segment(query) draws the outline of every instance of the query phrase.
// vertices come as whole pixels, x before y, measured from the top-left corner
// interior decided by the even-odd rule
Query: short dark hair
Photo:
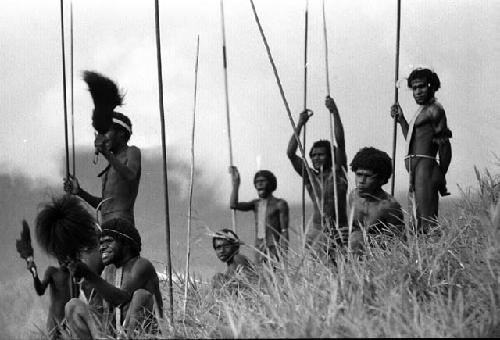
[[[121,121],[125,124],[129,126],[130,130],[132,130],[132,124],[130,120],[127,116],[122,113],[114,111],[113,114],[113,118]],[[130,140],[131,132],[121,125],[116,123],[112,123],[114,124],[112,125],[115,130],[122,131],[124,134],[126,141]]]
[[[407,84],[409,88],[411,88],[411,84],[413,80],[421,78],[425,79],[427,81],[431,88],[434,92],[438,90],[440,88],[441,84],[439,78],[437,74],[431,70],[426,68],[419,68],[414,70],[410,73],[410,74],[408,78]]]
[[[215,246],[216,240],[224,240],[234,245],[239,247],[240,245],[240,241],[238,236],[233,230],[225,228],[215,233],[215,235],[212,240],[214,250]]]
[[[114,218],[103,223],[101,227],[101,237],[106,236],[112,236],[116,240],[120,242],[124,245],[129,245],[132,255],[136,256],[140,255],[141,249],[141,238],[139,233],[135,226],[129,221],[125,219],[121,218]]]
[[[260,170],[256,172],[254,178],[254,184],[258,176],[259,177],[264,177],[269,181],[271,188],[270,188],[272,193],[274,191],[277,189],[277,179],[275,176],[271,171],[267,170]]]
[[[310,149],[309,154],[310,158],[311,157],[313,149],[318,148],[326,148],[328,157],[325,165],[326,165],[327,168],[331,168],[332,166],[331,149],[331,145],[329,141],[327,140],[317,140],[319,141],[315,141]]]
[[[379,178],[382,182],[382,184],[386,184],[392,173],[392,162],[390,158],[387,153],[373,147],[364,147],[357,152],[354,157],[351,163],[351,168],[354,173],[359,169],[364,169],[373,171]]]

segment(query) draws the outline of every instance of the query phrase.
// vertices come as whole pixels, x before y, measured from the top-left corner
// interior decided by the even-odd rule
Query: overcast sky
[[[442,88],[436,95],[445,108],[453,137],[453,157],[448,176],[449,188],[452,193],[458,193],[456,183],[465,186],[474,184],[473,164],[497,170],[492,154],[498,152],[500,137],[496,130],[499,124],[500,1],[414,1],[402,0],[400,78],[407,76],[411,65],[430,64],[441,78]],[[2,124],[0,162],[2,172],[17,173],[60,183],[64,139],[60,20],[59,0],[2,0],[0,15],[0,96]],[[118,110],[130,116],[133,123],[132,143],[144,149],[161,146],[154,23],[154,1],[96,0],[74,0],[74,105],[76,148],[92,145],[94,133],[91,124],[92,101],[80,74],[84,70],[95,70],[115,80],[126,94],[124,106]],[[161,1],[160,6],[167,141],[181,157],[189,158],[193,104],[194,70],[196,35],[200,34],[199,88],[197,109],[196,166],[206,170],[206,180],[220,181],[218,201],[227,202],[230,184],[227,169],[229,162],[223,83],[221,24],[218,0]],[[337,102],[345,128],[348,162],[362,146],[375,146],[391,154],[392,140],[392,124],[389,111],[393,101],[394,65],[396,26],[396,1],[326,0],[332,96]],[[278,177],[278,195],[292,201],[300,200],[300,180],[293,171],[286,156],[286,147],[292,131],[248,0],[225,1],[231,123],[234,160],[242,175],[242,199],[254,197],[251,178],[258,167],[272,170]],[[303,107],[304,0],[254,0],[266,34],[295,120]],[[308,141],[329,137],[327,109],[323,105],[326,92],[321,0],[309,0],[309,69],[307,106],[316,113],[308,126]],[[407,190],[407,176],[403,166],[403,137],[398,129],[396,182],[398,190]],[[399,99],[407,117],[411,117],[416,107],[409,91],[402,87]],[[69,0],[66,4],[66,28],[69,32]],[[65,44],[69,49],[69,34]]]

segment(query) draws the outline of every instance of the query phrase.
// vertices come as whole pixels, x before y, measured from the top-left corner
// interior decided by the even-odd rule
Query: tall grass
[[[440,218],[438,227],[427,235],[417,237],[409,232],[405,241],[381,238],[361,256],[338,252],[335,257],[335,263],[308,250],[295,252],[290,250],[287,269],[280,263],[275,270],[270,264],[261,267],[259,283],[246,282],[246,288],[235,292],[225,288],[215,291],[209,286],[191,278],[188,284],[188,306],[186,319],[182,312],[184,278],[179,276],[174,291],[175,325],[170,325],[164,320],[160,320],[162,335],[137,333],[142,338],[222,338],[375,337],[466,337],[499,336],[500,308],[500,226],[493,222],[492,209],[496,204],[500,191],[500,179],[487,172],[481,173],[477,170],[479,189],[462,190],[462,197],[454,205],[451,212]],[[167,285],[161,288],[167,304]]]

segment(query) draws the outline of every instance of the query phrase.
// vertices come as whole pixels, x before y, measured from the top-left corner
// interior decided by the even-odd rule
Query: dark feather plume
[[[16,239],[16,248],[22,258],[26,260],[27,259],[33,256],[34,252],[33,248],[31,244],[31,239],[29,226],[25,219],[22,222],[22,230],[20,235],[20,239]]]
[[[36,237],[40,246],[46,253],[55,257],[60,260],[71,259],[78,259],[81,251],[87,248],[91,248],[97,246],[97,235],[94,218],[83,206],[77,197],[66,195],[59,198],[54,198],[52,202],[45,205],[39,213],[36,219]]]
[[[90,93],[94,103],[94,110],[92,116],[92,124],[99,134],[104,134],[109,130],[112,124],[113,111],[116,106],[122,105],[123,101],[123,96],[120,92],[116,84],[110,79],[96,72],[90,71],[83,71],[83,79],[87,84]]]

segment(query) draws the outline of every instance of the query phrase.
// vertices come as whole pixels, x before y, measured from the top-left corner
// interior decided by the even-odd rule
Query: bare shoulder
[[[282,209],[286,209],[288,208],[288,204],[286,200],[281,198],[277,198],[277,204],[278,208]]]
[[[138,257],[131,268],[133,272],[145,274],[155,273],[155,269],[152,263],[147,259],[142,257]]]
[[[130,145],[127,150],[127,154],[130,156],[134,156],[139,157],[141,156],[141,152],[139,148],[137,146],[133,145]]]
[[[233,260],[234,264],[238,266],[242,266],[246,267],[251,265],[250,260],[244,255],[240,254],[236,254],[235,256],[234,254]]]
[[[435,101],[435,102],[431,104],[426,108],[426,112],[429,118],[433,120],[440,120],[446,116],[444,108],[439,102]]]

